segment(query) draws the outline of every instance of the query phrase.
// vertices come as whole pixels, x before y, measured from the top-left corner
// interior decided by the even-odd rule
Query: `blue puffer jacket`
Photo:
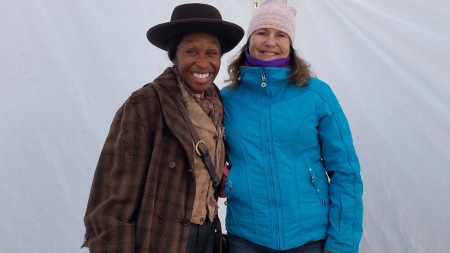
[[[269,68],[249,67],[241,69],[242,84],[235,88],[224,87],[221,91],[223,97],[225,113],[224,121],[226,134],[227,154],[232,166],[225,190],[228,196],[227,203],[226,228],[229,233],[242,237],[254,243],[278,250],[284,250],[297,247],[307,242],[327,238],[325,249],[334,253],[344,253],[357,252],[362,234],[362,215],[363,211],[362,196],[363,189],[359,162],[353,146],[351,134],[347,120],[334,94],[328,85],[313,77],[308,86],[301,87],[293,85],[285,78],[290,74],[290,70],[285,68]],[[330,181],[327,175],[332,175]]]

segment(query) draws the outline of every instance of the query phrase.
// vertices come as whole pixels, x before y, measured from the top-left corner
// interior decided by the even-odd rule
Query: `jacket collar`
[[[271,96],[276,94],[284,90],[289,86],[290,82],[287,78],[291,72],[290,68],[263,67],[242,67],[240,71],[242,79],[241,85],[255,92],[265,95]],[[261,85],[264,81],[265,86]]]
[[[194,154],[193,143],[193,138],[185,121],[181,113],[175,103],[172,99],[170,94],[165,90],[157,85],[154,86],[158,94],[164,119],[167,126],[173,135],[177,138],[187,154],[191,164],[193,167],[194,162],[193,158]],[[184,102],[179,84],[176,75],[171,67],[169,67],[159,76],[154,80],[154,83],[158,83],[159,85],[163,85],[169,89],[180,101]]]

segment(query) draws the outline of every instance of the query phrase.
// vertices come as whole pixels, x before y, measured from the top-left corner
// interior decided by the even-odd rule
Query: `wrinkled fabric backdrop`
[[[146,38],[146,30],[155,24],[168,21],[173,7],[187,1],[47,1],[16,0],[3,2],[0,11],[0,223],[0,252],[79,252],[84,232],[83,217],[95,166],[115,112],[132,92],[151,80],[171,64],[164,52],[151,45]],[[443,252],[449,250],[450,192],[450,68],[450,0],[389,0],[287,0],[298,10],[295,47],[304,58],[310,62],[316,75],[332,87],[345,111],[353,132],[354,142],[361,162],[365,191],[364,233],[360,248],[362,253]],[[246,29],[254,6],[254,0],[201,1],[214,5],[222,12],[224,19],[236,22]],[[216,82],[221,88],[226,78],[226,63],[237,53],[236,49],[223,57],[222,68]],[[221,202],[220,214],[223,218],[226,210]]]

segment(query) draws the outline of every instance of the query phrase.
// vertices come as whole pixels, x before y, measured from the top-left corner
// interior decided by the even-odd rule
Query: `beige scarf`
[[[204,92],[202,98],[200,98],[191,90],[189,86],[185,84],[179,75],[175,65],[173,70],[177,77],[179,83],[181,83],[195,100],[212,121],[218,131],[220,131],[221,124],[221,120],[223,116],[223,106],[216,91],[213,84]]]

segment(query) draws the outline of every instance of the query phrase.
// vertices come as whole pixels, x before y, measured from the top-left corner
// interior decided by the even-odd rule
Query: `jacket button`
[[[160,215],[159,218],[159,222],[162,223],[165,221],[165,215]]]
[[[174,169],[176,167],[176,163],[174,162],[170,162],[169,164],[169,168]]]
[[[187,219],[183,219],[182,223],[185,227],[186,226],[190,224],[190,221]]]

